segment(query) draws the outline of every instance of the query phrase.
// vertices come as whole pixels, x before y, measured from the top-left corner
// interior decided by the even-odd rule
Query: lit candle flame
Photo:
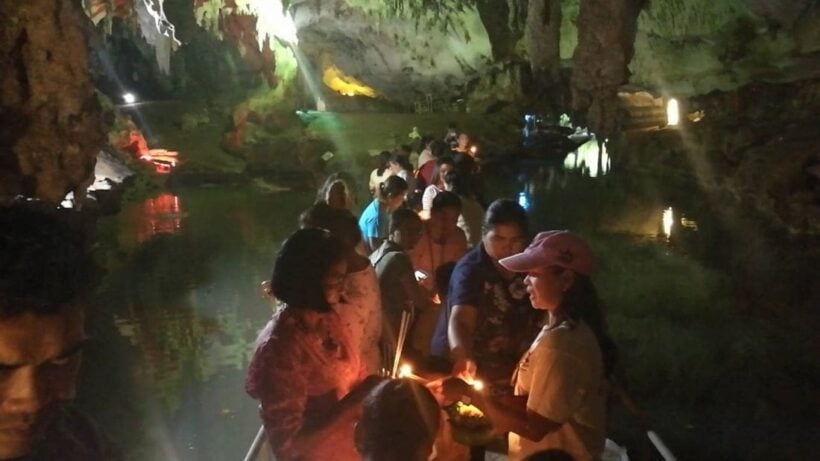
[[[484,389],[484,385],[483,381],[479,380],[472,380],[474,381],[470,384],[475,390],[480,391],[482,391]]]
[[[412,367],[408,364],[404,364],[399,367],[398,377],[401,378],[408,378],[413,376],[413,371]]]

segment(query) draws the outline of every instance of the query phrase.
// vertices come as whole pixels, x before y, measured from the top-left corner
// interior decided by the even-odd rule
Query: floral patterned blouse
[[[359,460],[353,444],[353,427],[344,426],[338,430],[345,433],[330,438],[350,442],[314,447],[310,454],[297,454],[293,446],[293,440],[302,429],[322,422],[337,404],[363,377],[358,353],[353,349],[350,337],[335,310],[325,313],[287,307],[277,312],[260,334],[255,353],[250,364],[245,386],[249,395],[261,401],[261,415],[268,439],[278,460]]]
[[[359,351],[361,362],[367,374],[377,373],[382,364],[380,348],[380,342],[382,331],[382,321],[381,298],[377,276],[373,267],[368,264],[363,270],[347,274],[342,295],[342,301],[338,304],[334,308],[349,331],[354,349]]]

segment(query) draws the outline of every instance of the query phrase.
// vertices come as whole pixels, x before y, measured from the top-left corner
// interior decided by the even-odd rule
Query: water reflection
[[[130,223],[121,229],[120,241],[142,243],[159,234],[175,234],[182,231],[184,214],[182,203],[177,195],[169,193],[164,193],[159,196],[147,199],[138,205],[126,210],[124,218]]]
[[[599,150],[598,142],[594,137],[583,144],[574,152],[569,153],[566,158],[563,165],[565,169],[574,171],[577,170],[583,174],[594,178],[600,176],[607,174],[610,168],[610,158],[606,148],[606,143],[602,143]]]
[[[243,392],[243,379],[258,329],[263,327],[271,312],[269,304],[258,296],[258,282],[268,276],[277,245],[294,228],[298,214],[313,198],[292,193],[260,194],[248,188],[207,188],[162,195],[127,207],[117,216],[104,219],[100,225],[101,242],[100,255],[109,270],[94,300],[95,310],[105,314],[94,321],[106,323],[104,350],[86,361],[87,384],[80,398],[81,407],[89,410],[122,446],[128,458],[136,461],[164,459],[185,460],[222,460],[240,457],[259,425],[256,403]],[[102,383],[119,383],[101,390]]]
[[[130,344],[140,350],[142,365],[138,372],[138,377],[151,384],[165,414],[179,410],[186,385],[190,385],[188,378],[192,377],[199,382],[207,382],[221,370],[228,368],[242,370],[249,362],[256,326],[241,320],[237,311],[219,313],[214,317],[199,317],[191,306],[180,306],[173,311],[162,310],[129,316],[114,315],[114,323],[118,332],[129,340]]]

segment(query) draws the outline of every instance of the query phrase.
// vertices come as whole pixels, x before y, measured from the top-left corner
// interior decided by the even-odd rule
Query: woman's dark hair
[[[449,150],[449,146],[444,141],[435,139],[429,145],[431,153],[435,158],[439,158],[443,156]]]
[[[408,189],[408,184],[404,179],[396,175],[393,175],[386,178],[379,186],[379,197],[386,199],[392,198],[406,193]]]
[[[328,176],[321,187],[317,190],[316,201],[326,201],[329,191],[336,185],[340,184],[345,188],[346,194],[352,199],[356,198],[354,197],[353,184],[354,184],[352,176],[345,172],[337,172]]]
[[[15,316],[28,312],[36,314],[51,314],[59,312],[65,305],[81,302],[90,294],[99,279],[100,272],[91,255],[90,248],[93,232],[93,224],[86,215],[74,211],[55,210],[53,205],[34,201],[13,203],[9,206],[0,206],[0,318]]]
[[[432,444],[437,434],[440,422],[440,409],[433,395],[424,385],[409,379],[395,379],[386,381],[376,386],[364,400],[362,415],[357,425],[355,441],[356,448],[365,460],[415,461],[421,447]]]
[[[355,247],[362,239],[361,232],[358,226],[356,219],[349,210],[335,208],[322,201],[318,201],[300,215],[299,224],[301,228],[320,228],[328,230],[330,233],[340,239],[345,246],[350,247]]]
[[[451,171],[445,176],[444,180],[445,184],[449,185],[452,192],[460,196],[469,197],[474,196],[474,193],[470,179],[468,175],[455,171]]]
[[[561,309],[568,317],[574,321],[584,320],[594,333],[598,342],[602,354],[605,376],[611,375],[617,360],[617,347],[607,332],[606,323],[602,305],[592,282],[588,276],[576,273],[574,284],[565,292],[561,305]],[[561,271],[570,269],[557,269]]]
[[[323,281],[332,266],[344,259],[345,248],[341,240],[325,229],[310,228],[298,230],[285,240],[276,257],[271,280],[271,286],[274,296],[291,308],[312,310],[325,313],[331,309],[324,296]]]
[[[440,170],[443,165],[449,165],[455,168],[455,162],[451,156],[445,156],[436,158],[436,165],[431,178],[431,184],[437,185],[445,181],[445,178],[441,177]]]
[[[432,203],[431,212],[437,212],[449,208],[456,208],[461,211],[462,205],[461,200],[458,195],[450,191],[442,191],[435,196]]]
[[[391,233],[396,231],[403,227],[407,223],[411,221],[421,221],[421,219],[416,212],[411,209],[407,208],[400,208],[392,212],[390,219],[389,232]]]
[[[391,153],[388,151],[381,151],[378,157],[379,162],[377,168],[377,173],[379,176],[383,175],[385,170],[389,167],[389,163],[391,158]]]
[[[432,142],[434,142],[435,138],[431,135],[430,134],[426,134],[422,136],[422,137],[419,141],[419,145],[420,149],[418,150],[423,150],[430,147]]]
[[[401,166],[402,169],[412,172],[413,168],[409,161],[407,154],[400,151],[395,151],[391,156],[390,161],[396,163]]]
[[[485,214],[482,229],[482,234],[485,235],[497,225],[504,224],[510,224],[517,225],[523,234],[528,233],[528,217],[525,209],[515,201],[508,199],[498,199],[491,203]]]

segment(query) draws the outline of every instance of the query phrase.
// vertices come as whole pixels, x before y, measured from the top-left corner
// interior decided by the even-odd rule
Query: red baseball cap
[[[590,275],[597,269],[595,260],[587,243],[580,237],[566,230],[555,230],[538,233],[528,247],[522,252],[500,260],[501,266],[513,272],[524,272],[543,267],[558,266],[569,269],[583,275]]]

